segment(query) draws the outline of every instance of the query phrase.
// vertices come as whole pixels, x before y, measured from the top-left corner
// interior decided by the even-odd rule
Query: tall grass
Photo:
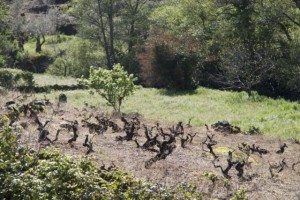
[[[211,124],[219,121],[226,120],[235,125],[240,126],[243,130],[247,130],[253,126],[259,128],[264,134],[269,135],[278,136],[284,138],[295,138],[300,139],[300,104],[296,102],[289,102],[282,99],[277,100],[257,95],[250,97],[244,92],[235,92],[221,91],[203,88],[198,89],[192,93],[170,93],[164,90],[141,88],[135,92],[135,94],[126,100],[122,108],[122,112],[138,112],[148,119],[157,120],[174,123],[178,121],[188,122],[191,117],[191,125],[199,127],[205,124]],[[76,91],[68,91],[64,92],[68,97],[68,102],[76,106],[83,106],[83,102],[96,106],[107,112],[113,111],[98,94],[91,94],[86,90],[78,90]],[[58,97],[60,90],[46,95],[53,100]]]

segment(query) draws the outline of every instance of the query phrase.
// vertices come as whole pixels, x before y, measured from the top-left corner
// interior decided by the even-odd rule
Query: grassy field
[[[77,81],[77,80],[71,77],[56,76],[47,74],[37,74],[39,75],[35,75],[34,77],[36,84],[40,86],[55,85],[55,84],[60,85],[71,85],[79,83]]]
[[[277,100],[256,95],[257,96],[249,98],[247,94],[243,92],[235,92],[221,91],[203,88],[198,88],[194,93],[171,93],[164,90],[141,88],[136,91],[134,95],[128,98],[124,103],[122,110],[124,112],[137,112],[149,119],[170,122],[175,122],[180,121],[187,122],[191,118],[191,125],[199,127],[205,124],[211,124],[218,121],[227,120],[234,125],[240,126],[245,131],[249,130],[253,126],[257,128],[267,135],[285,138],[295,138],[300,139],[300,104],[296,102],[289,102],[281,99]],[[110,112],[113,110],[107,106],[103,98],[96,94],[90,94],[88,90],[77,90],[75,91],[67,91],[63,92],[68,96],[68,102],[77,106],[83,106],[84,102],[102,109],[104,111]],[[54,91],[46,96],[51,99],[56,99],[61,91]],[[41,98],[45,94],[39,94]]]
[[[137,112],[149,119],[170,122],[175,122],[179,121],[188,122],[189,119],[192,119],[191,124],[198,127],[208,124],[214,123],[218,121],[227,120],[234,125],[240,126],[245,131],[249,130],[251,127],[255,127],[265,134],[285,138],[293,138],[300,139],[300,104],[297,102],[291,102],[281,99],[276,100],[269,98],[257,95],[250,97],[244,92],[234,92],[214,90],[205,88],[199,88],[193,92],[189,93],[170,92],[162,89],[141,88],[136,91],[134,95],[129,97],[124,103],[122,107],[122,112]],[[92,94],[87,90],[76,90],[74,91],[63,91],[68,97],[68,103],[77,106],[83,106],[84,102],[97,107],[107,112],[112,112],[111,108],[107,106],[105,101],[98,93]],[[62,77],[43,74],[34,74],[35,82],[40,86],[52,85],[56,84],[63,85],[69,85],[77,83],[76,79],[69,77]],[[54,91],[46,94],[48,98],[56,100],[61,91]],[[45,96],[43,94],[37,94],[37,98]],[[18,70],[12,70],[14,73]]]
[[[49,54],[49,56],[54,57],[59,54],[59,51],[67,49],[70,44],[74,43],[77,39],[77,38],[73,36],[69,36],[61,35],[60,37],[60,41],[58,40],[58,36],[46,36],[45,39],[45,43],[42,47],[42,54]],[[40,53],[35,52],[35,47],[36,43],[35,39],[32,39],[25,43],[24,47],[24,51],[28,53],[29,57],[38,57]]]

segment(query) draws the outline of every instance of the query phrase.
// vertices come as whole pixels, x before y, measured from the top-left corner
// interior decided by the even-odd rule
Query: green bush
[[[35,85],[35,83],[33,73],[29,72],[21,72],[23,73],[19,73],[15,75],[14,80],[16,84],[20,85],[24,85],[29,86],[31,87]]]
[[[5,57],[1,55],[0,56],[0,68],[5,66]]]
[[[184,49],[185,47],[176,46],[176,44],[170,44],[165,41],[159,41],[155,43],[153,51],[153,61],[152,61],[154,69],[154,75],[157,79],[159,83],[158,87],[164,87],[169,89],[186,90],[191,90],[195,89],[198,85],[198,77],[201,72],[200,67],[201,63],[201,59],[195,52],[189,51]]]
[[[5,70],[0,70],[0,86],[4,87],[5,88],[12,88],[14,85],[14,77],[13,73],[9,72],[11,71]]]
[[[180,191],[175,192],[164,187],[158,184],[154,185],[143,181],[139,181],[134,179],[130,176],[115,169],[111,171],[97,169],[91,160],[87,159],[76,160],[69,157],[63,156],[57,151],[44,150],[36,151],[29,148],[21,146],[17,141],[17,135],[12,132],[8,125],[9,121],[4,117],[0,119],[1,128],[0,131],[0,180],[0,199],[59,199],[173,199],[183,197],[190,190],[189,197],[194,198],[201,196],[201,194],[191,191],[195,189],[190,187],[181,187]]]
[[[5,88],[12,88],[16,86],[22,86],[20,85],[32,87],[36,84],[35,83],[33,73],[29,72],[25,72],[17,73],[15,74],[8,70],[0,70],[0,86],[4,87]]]
[[[136,87],[134,83],[137,79],[131,74],[129,75],[123,68],[120,64],[114,65],[112,70],[109,70],[101,68],[96,69],[92,68],[90,70],[90,76],[88,80],[82,80],[82,83],[94,89],[106,100],[108,105],[113,107],[115,111],[120,112],[120,108],[122,104],[124,99],[130,95],[135,91]]]

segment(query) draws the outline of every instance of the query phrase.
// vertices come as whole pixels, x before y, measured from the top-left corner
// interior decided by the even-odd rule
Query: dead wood
[[[168,139],[170,140],[158,141],[157,142],[157,146],[159,149],[159,151],[156,156],[148,160],[145,164],[145,168],[148,169],[152,166],[151,165],[160,160],[165,159],[166,159],[167,156],[171,154],[176,147],[176,140],[174,136],[173,136]]]
[[[226,120],[225,120],[221,122],[219,121],[211,125],[212,128],[216,131],[230,134],[234,134],[241,133],[241,128],[237,126],[232,125]],[[208,129],[208,126],[205,127]]]
[[[72,124],[73,137],[67,141],[69,142],[67,143],[71,144],[76,141],[79,135],[78,127],[78,123],[76,119]]]
[[[192,143],[193,139],[198,133],[196,131],[196,134],[195,132],[193,136],[190,132],[188,135],[190,140],[190,145]]]
[[[274,172],[274,170],[276,170],[275,172],[278,173],[282,172],[287,165],[285,161],[285,157],[282,161],[280,161],[276,164],[270,164],[269,162],[269,171],[271,175],[272,179],[273,178],[275,174]]]
[[[228,151],[227,162],[227,166],[223,169],[224,168],[220,165],[217,165],[215,164],[215,160],[212,161],[213,164],[215,168],[220,168],[222,173],[224,177],[229,179],[232,177],[228,174],[231,169],[235,164],[239,163],[239,161],[233,161],[232,155],[232,151]],[[244,164],[243,163],[241,167],[243,167]],[[243,174],[243,172],[238,172],[241,173]],[[239,170],[241,170],[240,168]]]
[[[213,140],[214,134],[211,136],[207,135],[206,139],[202,142],[202,150],[206,152],[208,152],[213,155],[214,159],[217,159],[218,157],[214,152],[212,147],[216,145],[217,143],[217,141]],[[205,144],[208,150],[205,150],[203,146],[204,146]]]
[[[280,144],[279,149],[280,150],[276,151],[277,154],[281,154],[284,153],[285,149],[285,148],[289,147],[285,144],[287,143],[282,143],[284,144]]]
[[[59,134],[61,130],[62,129],[58,129],[56,135],[55,139],[51,141],[53,142],[50,143],[53,143],[57,141],[58,139]]]
[[[244,168],[243,170],[245,163],[244,159],[242,162],[238,161],[238,162],[235,167],[235,168],[238,172],[237,175],[239,178],[243,177],[244,172]]]
[[[125,131],[126,135],[127,136],[118,136],[116,137],[116,141],[130,141],[134,139],[132,138],[136,136],[139,134],[135,131],[137,131],[135,127],[135,124],[131,124],[130,130],[127,126]]]
[[[86,147],[87,147],[88,151],[87,149],[86,155],[90,154],[90,153],[94,152],[93,148],[92,137],[89,141],[89,135],[86,135],[85,142],[84,140],[83,146]]]
[[[137,147],[142,149],[145,150],[156,152],[157,152],[159,151],[153,148],[153,147],[158,144],[158,140],[157,139],[159,135],[157,133],[153,138],[152,135],[152,131],[154,128],[153,126],[150,130],[144,125],[145,132],[145,136],[147,140],[146,141],[143,145],[140,145],[137,140],[137,139],[134,140],[137,145]]]
[[[262,156],[262,154],[266,154],[270,152],[269,151],[265,149],[258,147],[260,146],[255,146],[255,144],[253,144],[252,147],[250,145],[249,148],[252,153],[258,152],[256,153],[259,153],[260,156]]]
[[[295,166],[299,164],[300,164],[300,161],[297,162],[292,164],[292,168],[295,172]]]
[[[102,165],[100,166],[100,170],[103,170],[109,172],[116,168],[116,166],[113,161],[112,164],[108,167],[106,168],[105,164],[102,162]]]
[[[90,134],[92,134],[96,132],[98,135],[103,134],[106,130],[107,132],[108,127],[105,125],[88,122],[87,120],[82,120],[83,125],[81,126],[83,127],[87,127],[89,131]]]

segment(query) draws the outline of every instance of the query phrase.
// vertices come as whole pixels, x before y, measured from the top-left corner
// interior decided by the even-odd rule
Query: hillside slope
[[[171,186],[178,185],[183,182],[191,186],[193,192],[197,191],[204,195],[204,199],[216,198],[221,199],[227,199],[233,196],[235,191],[246,191],[246,196],[252,199],[296,199],[300,197],[300,165],[296,164],[300,161],[300,145],[292,141],[258,135],[245,135],[241,133],[232,133],[221,129],[217,130],[210,126],[194,128],[183,122],[183,134],[177,136],[173,144],[177,146],[165,158],[148,165],[146,164],[158,155],[154,150],[138,148],[134,139],[141,145],[147,140],[145,127],[153,133],[148,132],[151,138],[158,134],[158,141],[168,141],[169,136],[163,137],[156,127],[161,127],[164,133],[172,134],[177,122],[164,123],[159,120],[148,120],[135,113],[128,115],[108,114],[87,104],[79,107],[74,107],[68,104],[62,104],[58,107],[54,100],[46,107],[44,112],[38,112],[38,118],[41,124],[49,122],[44,128],[50,132],[45,139],[38,130],[37,118],[33,117],[20,115],[20,122],[16,121],[12,126],[17,126],[21,133],[20,138],[23,143],[36,148],[60,149],[62,154],[77,157],[87,156],[93,159],[100,165],[109,165],[113,164],[123,171],[127,172],[141,179],[145,179],[151,182]],[[222,172],[228,164],[228,152],[233,152],[232,162],[244,162],[242,177],[237,175],[236,164],[226,173]],[[132,139],[127,138],[128,134],[124,121],[121,116],[131,123],[138,118],[140,122],[140,126],[134,125],[137,131]],[[117,124],[120,129],[115,131],[111,128],[103,129],[103,124],[95,118],[104,120],[109,119],[112,123]],[[78,138],[70,142],[74,135],[73,130],[66,128],[74,123],[78,123]],[[11,97],[1,98],[1,113],[8,112],[6,103]],[[207,135],[211,136],[215,156],[209,152]],[[266,154],[255,152],[255,150],[247,151],[248,146],[267,150]],[[193,141],[185,143],[183,147],[181,142],[190,134],[194,136]],[[15,100],[18,105],[25,104],[33,99],[22,100],[19,98]],[[98,124],[103,133],[97,133],[98,128],[91,128],[90,124]],[[284,143],[289,147],[280,152],[278,145]],[[61,130],[57,141],[54,141],[55,134],[59,128]],[[89,149],[88,144],[92,145],[92,150],[88,154]],[[20,125],[26,127],[21,129]]]

